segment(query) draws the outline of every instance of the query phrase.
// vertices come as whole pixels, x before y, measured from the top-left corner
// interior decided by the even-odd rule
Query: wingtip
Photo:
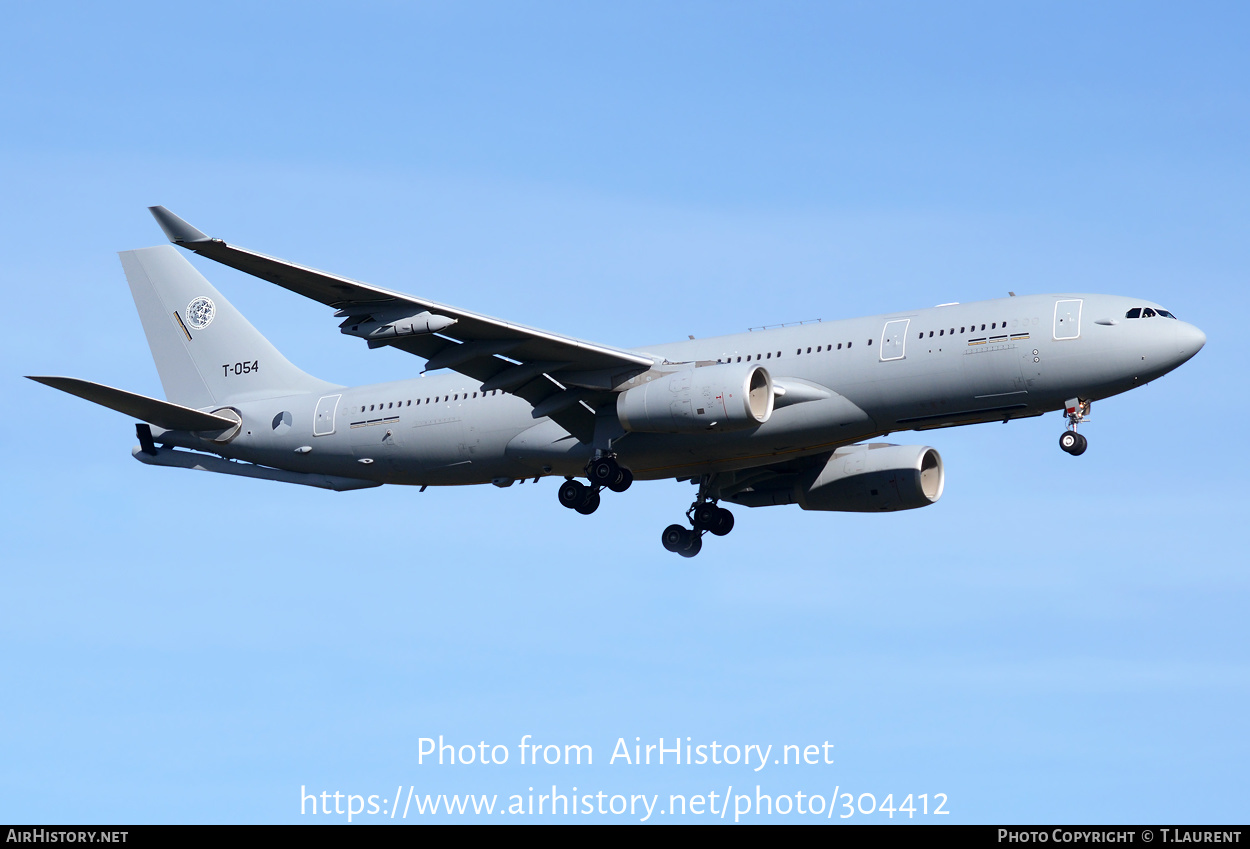
[[[149,206],[149,210],[165,234],[169,241],[175,244],[185,244],[210,241],[210,237],[192,226],[162,206]]]

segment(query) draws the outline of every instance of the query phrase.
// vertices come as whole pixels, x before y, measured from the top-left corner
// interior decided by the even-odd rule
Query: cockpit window
[[[1157,312],[1159,316],[1176,320],[1176,318],[1173,314],[1168,311],[1160,309]]]
[[[1150,308],[1144,308],[1143,310],[1142,317],[1145,318],[1156,317],[1156,314],[1154,310]]]
[[[1141,308],[1131,308],[1126,314],[1126,319],[1135,319],[1141,317]]]

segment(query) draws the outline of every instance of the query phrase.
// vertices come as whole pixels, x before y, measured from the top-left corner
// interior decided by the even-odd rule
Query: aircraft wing
[[[427,369],[449,368],[481,382],[484,391],[503,390],[530,401],[536,418],[550,417],[584,443],[593,438],[595,406],[613,399],[612,389],[630,377],[650,369],[655,361],[648,356],[543,331],[425,299],[377,287],[240,248],[204,234],[160,205],[149,209],[172,243],[332,307],[344,333],[366,339],[371,347],[389,345],[427,359]]]

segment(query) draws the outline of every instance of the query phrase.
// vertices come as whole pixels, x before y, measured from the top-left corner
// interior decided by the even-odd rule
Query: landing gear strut
[[[1059,443],[1062,450],[1074,456],[1078,456],[1084,453],[1088,445],[1087,439],[1077,432],[1077,427],[1089,414],[1091,406],[1090,401],[1073,398],[1068,400],[1065,404],[1065,417],[1069,420],[1068,429],[1061,435]]]
[[[687,511],[686,515],[692,527],[686,528],[678,524],[669,525],[662,534],[662,543],[666,550],[680,554],[685,557],[692,557],[698,554],[702,546],[702,536],[706,531],[718,536],[724,536],[732,530],[734,525],[734,517],[730,511],[717,505],[714,500],[709,500],[710,476],[705,476],[700,480],[698,497]]]

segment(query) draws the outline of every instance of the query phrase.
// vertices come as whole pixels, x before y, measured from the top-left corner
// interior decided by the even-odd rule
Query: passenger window
[[[939,331],[939,336],[944,336],[945,332],[945,330],[944,329]]]
[[[770,353],[769,351],[765,357],[771,359],[772,355],[771,351]]]
[[[852,345],[854,343],[848,342],[847,345],[848,350]]]
[[[806,351],[809,355],[812,351],[811,347],[809,345],[806,350]]]

